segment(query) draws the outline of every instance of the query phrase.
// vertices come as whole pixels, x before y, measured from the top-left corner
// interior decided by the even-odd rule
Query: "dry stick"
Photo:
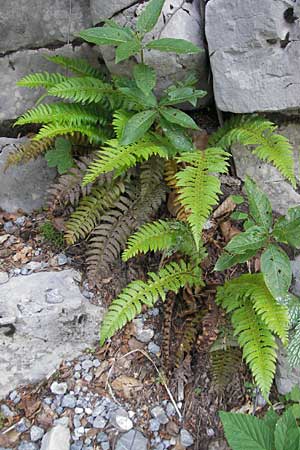
[[[162,383],[165,388],[170,399],[175,409],[180,421],[182,421],[182,416],[181,412],[180,412],[172,394],[169,389],[166,383],[164,375],[161,373],[155,363],[146,351],[140,349],[136,349],[129,352],[124,355],[120,358],[118,359],[120,360],[137,352],[141,353],[144,356],[152,363],[160,378]],[[114,365],[117,360],[115,360],[108,374],[107,382],[107,386],[111,389],[110,385],[109,384],[109,378],[112,371]]]

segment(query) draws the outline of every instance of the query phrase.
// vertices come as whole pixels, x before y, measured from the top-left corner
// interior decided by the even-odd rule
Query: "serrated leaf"
[[[287,293],[290,287],[292,279],[292,271],[290,262],[289,258],[284,251],[275,245],[271,244],[263,253],[261,257],[261,270],[263,274],[265,283],[270,291],[274,297],[280,301]]]
[[[234,254],[234,255],[227,253],[225,253],[219,257],[214,269],[216,271],[223,271],[237,264],[241,264],[244,263],[256,255],[257,251],[256,249],[254,250],[249,250],[242,254]]]
[[[97,45],[119,45],[126,42],[130,41],[132,38],[132,33],[127,29],[123,29],[117,28],[113,26],[108,26],[106,25],[102,27],[96,27],[84,30],[79,33],[80,37],[88,42],[93,43]]]
[[[142,12],[138,18],[136,25],[136,29],[141,33],[146,33],[152,30],[155,25],[157,22],[161,13],[165,0],[150,0],[150,1]]]
[[[236,205],[239,205],[244,203],[245,201],[244,197],[240,195],[232,195],[230,196],[234,203],[236,203]]]
[[[50,150],[45,153],[45,158],[49,167],[57,167],[58,173],[61,174],[66,173],[72,166],[73,168],[74,163],[71,151],[72,147],[70,142],[63,138],[57,138],[55,142],[55,148]]]
[[[275,450],[299,450],[299,442],[300,436],[295,417],[289,408],[278,421],[276,425],[274,436],[275,438]]]
[[[173,108],[161,107],[159,111],[163,118],[169,122],[179,125],[182,127],[187,128],[198,130],[200,130],[198,126],[190,116],[183,112],[177,109]]]
[[[194,44],[189,41],[183,39],[165,38],[160,39],[151,41],[145,46],[149,49],[157,50],[163,52],[171,52],[179,54],[183,54],[198,53],[202,51],[202,49],[198,47]]]
[[[180,151],[193,151],[193,146],[192,139],[187,134],[183,128],[178,125],[171,123],[162,118],[158,119],[162,129],[165,135],[174,148]]]
[[[142,47],[141,46],[141,42],[135,39],[132,40],[127,42],[122,43],[118,46],[116,50],[116,56],[115,60],[116,64],[120,63],[122,61],[126,60],[140,52]]]
[[[274,227],[272,235],[274,236],[274,238],[280,242],[287,243],[292,246],[296,248],[300,248],[300,207],[290,208],[286,217],[283,217],[277,220]]]
[[[244,220],[248,219],[248,214],[243,212],[237,211],[233,212],[230,216],[233,220]]]
[[[300,402],[300,389],[298,385],[294,386],[290,392],[286,395],[286,399],[295,402]]]
[[[245,183],[245,188],[248,198],[249,207],[249,211],[253,219],[257,225],[262,226],[269,230],[272,225],[272,207],[270,202],[268,198],[261,189],[259,189],[255,182],[248,177],[247,176]]]
[[[277,413],[272,409],[269,409],[265,415],[263,419],[264,423],[268,426],[273,433],[274,433],[277,421],[278,421],[279,417]]]
[[[170,105],[174,105],[182,103],[187,102],[191,103],[194,107],[197,105],[197,99],[203,97],[207,94],[205,91],[197,90],[191,87],[181,87],[173,89],[168,91],[167,95],[162,98],[159,104],[163,106]]]
[[[142,63],[143,64],[138,64],[134,66],[133,72],[134,78],[137,85],[140,90],[146,95],[148,95],[154,88],[156,84],[156,73],[154,69],[147,65]]]
[[[157,103],[157,101],[155,96],[151,91],[147,96],[138,88],[132,87],[120,87],[119,90],[124,95],[131,101],[132,101],[145,108],[152,108],[156,107]]]
[[[246,231],[236,236],[229,242],[224,249],[233,254],[241,254],[250,251],[258,250],[264,246],[266,242],[267,237],[265,227],[253,226]]]
[[[224,429],[227,440],[232,449],[233,450],[274,450],[274,439],[273,434],[266,423],[253,416],[241,414],[220,412],[220,416]]]
[[[129,119],[125,126],[123,134],[121,141],[121,145],[128,145],[138,140],[143,137],[146,132],[147,132],[154,122],[156,117],[156,110],[147,110],[136,114]]]

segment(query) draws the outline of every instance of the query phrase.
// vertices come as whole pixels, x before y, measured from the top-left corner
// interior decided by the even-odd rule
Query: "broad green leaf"
[[[266,423],[253,416],[236,413],[230,413],[220,412],[220,417],[224,428],[226,439],[233,450],[274,450],[274,438],[272,432]]]
[[[244,197],[240,195],[232,195],[230,196],[234,203],[238,205],[243,204],[245,201]]]
[[[203,50],[194,44],[189,41],[183,39],[165,38],[160,39],[151,41],[145,46],[149,49],[157,50],[163,52],[171,52],[181,54],[198,53]]]
[[[227,269],[237,264],[241,264],[244,263],[256,255],[257,251],[256,248],[255,250],[251,250],[247,251],[242,254],[234,254],[225,253],[219,257],[214,269],[216,271],[222,271]]]
[[[135,55],[141,51],[141,42],[135,39],[121,44],[117,47],[116,52],[116,57],[115,62],[118,63],[129,58],[134,55]]]
[[[165,0],[150,0],[149,2],[138,18],[136,25],[136,29],[141,33],[146,33],[150,31],[151,31],[156,24],[158,20],[162,10]]]
[[[173,89],[168,91],[167,95],[162,98],[159,104],[163,106],[170,105],[174,105],[186,102],[188,102],[195,106],[197,105],[197,99],[203,97],[207,94],[205,91],[197,90],[191,87],[181,87]]]
[[[183,112],[177,109],[173,108],[161,107],[159,111],[162,116],[169,122],[179,125],[182,127],[187,128],[198,130],[199,128],[192,118],[190,116]]]
[[[279,418],[278,414],[273,410],[275,409],[269,409],[265,415],[263,419],[264,423],[268,426],[273,433],[274,433],[276,424]]]
[[[251,228],[255,226],[255,224],[252,220],[248,218],[249,219],[245,221],[243,225],[245,231],[246,231]]]
[[[165,135],[174,148],[180,151],[193,151],[193,146],[192,139],[188,136],[184,129],[178,125],[168,122],[162,117],[158,120]]]
[[[237,211],[233,212],[230,216],[233,220],[244,220],[248,219],[248,214],[243,212]]]
[[[264,227],[269,230],[272,225],[272,207],[270,202],[268,198],[263,191],[259,189],[255,182],[248,177],[247,176],[245,183],[245,189],[248,197],[249,207],[249,211],[256,224]]]
[[[118,89],[121,92],[130,100],[136,103],[145,108],[153,108],[157,106],[157,100],[154,94],[151,91],[147,96],[138,88],[132,88],[122,87]]]
[[[72,145],[68,140],[58,137],[55,142],[55,148],[47,151],[45,154],[45,158],[49,167],[57,167],[58,173],[62,174],[68,171],[72,166],[73,168],[74,163],[71,150],[72,150]]]
[[[93,43],[97,45],[119,45],[126,42],[130,41],[132,39],[132,35],[125,29],[120,29],[115,27],[109,26],[104,26],[102,27],[97,27],[84,30],[79,33],[80,37],[88,42]]]
[[[292,271],[290,262],[289,258],[285,252],[275,245],[271,244],[263,253],[261,257],[261,270],[263,274],[264,280],[268,288],[274,297],[280,301],[287,293],[290,287],[292,279]]]
[[[300,248],[300,207],[290,208],[286,217],[282,217],[278,219],[274,226],[273,235],[275,239],[281,242],[287,243],[292,246],[296,248]]]
[[[291,406],[290,409],[293,414],[294,418],[299,420],[300,418],[300,404],[295,404]]]
[[[299,440],[300,436],[295,417],[290,409],[288,409],[277,422],[274,435],[275,439],[275,450],[299,450]]]
[[[147,110],[136,114],[129,119],[124,129],[123,135],[121,141],[121,145],[128,145],[138,140],[143,137],[146,132],[147,132],[154,122],[156,117],[156,111],[152,110]]]
[[[250,228],[246,231],[237,235],[229,242],[225,248],[229,252],[235,254],[241,254],[250,251],[258,250],[264,246],[267,240],[266,231],[264,227],[255,226]]]
[[[289,400],[295,402],[300,402],[300,389],[298,385],[294,386],[290,392],[285,396],[287,400]]]
[[[136,84],[141,91],[146,95],[148,95],[154,88],[156,84],[156,73],[154,69],[147,65],[142,63],[143,64],[138,64],[134,66],[133,73]]]

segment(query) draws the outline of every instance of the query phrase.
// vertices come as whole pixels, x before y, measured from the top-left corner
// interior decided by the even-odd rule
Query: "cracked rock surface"
[[[288,8],[296,7],[295,2],[291,0],[211,0],[207,3],[206,12],[206,36],[208,41],[211,66],[213,74],[216,102],[220,110],[238,113],[249,113],[257,111],[274,111],[293,110],[300,107],[300,81],[299,77],[300,67],[300,23],[293,14],[294,19],[287,14]]]

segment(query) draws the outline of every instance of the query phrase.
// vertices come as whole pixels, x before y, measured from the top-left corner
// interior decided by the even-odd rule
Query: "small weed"
[[[47,221],[39,227],[39,229],[41,233],[45,240],[58,249],[62,249],[64,246],[64,240],[63,233],[56,230],[53,225],[50,221]]]

